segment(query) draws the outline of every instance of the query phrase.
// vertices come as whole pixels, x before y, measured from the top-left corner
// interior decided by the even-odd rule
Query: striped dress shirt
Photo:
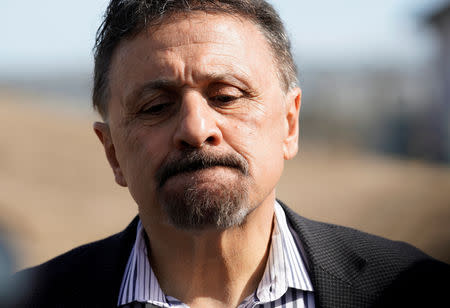
[[[259,308],[278,307],[314,308],[314,301],[313,288],[306,269],[306,261],[303,256],[301,244],[296,234],[289,226],[284,211],[276,201],[274,225],[269,255],[263,276],[255,292],[244,300],[237,308],[261,307]],[[118,298],[118,306],[137,307],[135,303],[144,303],[152,307],[189,307],[177,299],[165,294],[161,289],[157,279],[148,261],[144,230],[140,221],[137,230],[136,240],[127,263]]]

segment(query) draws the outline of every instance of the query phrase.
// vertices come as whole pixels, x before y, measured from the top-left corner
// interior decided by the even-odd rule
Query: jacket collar
[[[341,227],[309,220],[298,215],[280,201],[278,201],[282,206],[291,225],[297,233],[302,243],[309,262],[309,272],[311,280],[315,290],[315,295],[316,307],[335,307],[333,303],[337,297],[342,298],[342,302],[348,302],[350,307],[350,303],[354,301],[355,297],[360,297],[363,302],[366,296],[362,290],[360,290],[356,281],[367,265],[367,261],[350,247],[351,239],[351,232],[338,232]]]

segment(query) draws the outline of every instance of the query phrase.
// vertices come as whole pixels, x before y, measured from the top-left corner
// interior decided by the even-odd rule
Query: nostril
[[[182,147],[184,148],[188,148],[192,146],[187,142],[183,140],[180,142]]]
[[[213,136],[209,136],[205,141],[208,143],[212,143],[216,140],[215,139]]]

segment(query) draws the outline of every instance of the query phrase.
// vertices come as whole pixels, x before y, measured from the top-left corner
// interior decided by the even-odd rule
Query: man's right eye
[[[156,103],[158,104],[153,104],[147,107],[144,107],[141,112],[142,114],[153,115],[159,115],[164,113],[169,110],[173,103]]]

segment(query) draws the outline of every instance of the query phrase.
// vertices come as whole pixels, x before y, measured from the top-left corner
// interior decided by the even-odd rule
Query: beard
[[[237,154],[229,154],[221,155],[208,153],[202,150],[183,151],[182,157],[175,157],[165,162],[159,169],[156,175],[158,185],[158,200],[168,218],[170,224],[180,229],[197,230],[212,228],[220,230],[242,225],[251,210],[248,200],[249,171],[247,161]],[[200,170],[218,166],[228,168],[235,174],[232,180],[223,180],[215,176],[211,179],[199,179],[195,176],[187,177],[185,182],[174,190],[164,186],[171,177],[185,173],[194,173]]]

